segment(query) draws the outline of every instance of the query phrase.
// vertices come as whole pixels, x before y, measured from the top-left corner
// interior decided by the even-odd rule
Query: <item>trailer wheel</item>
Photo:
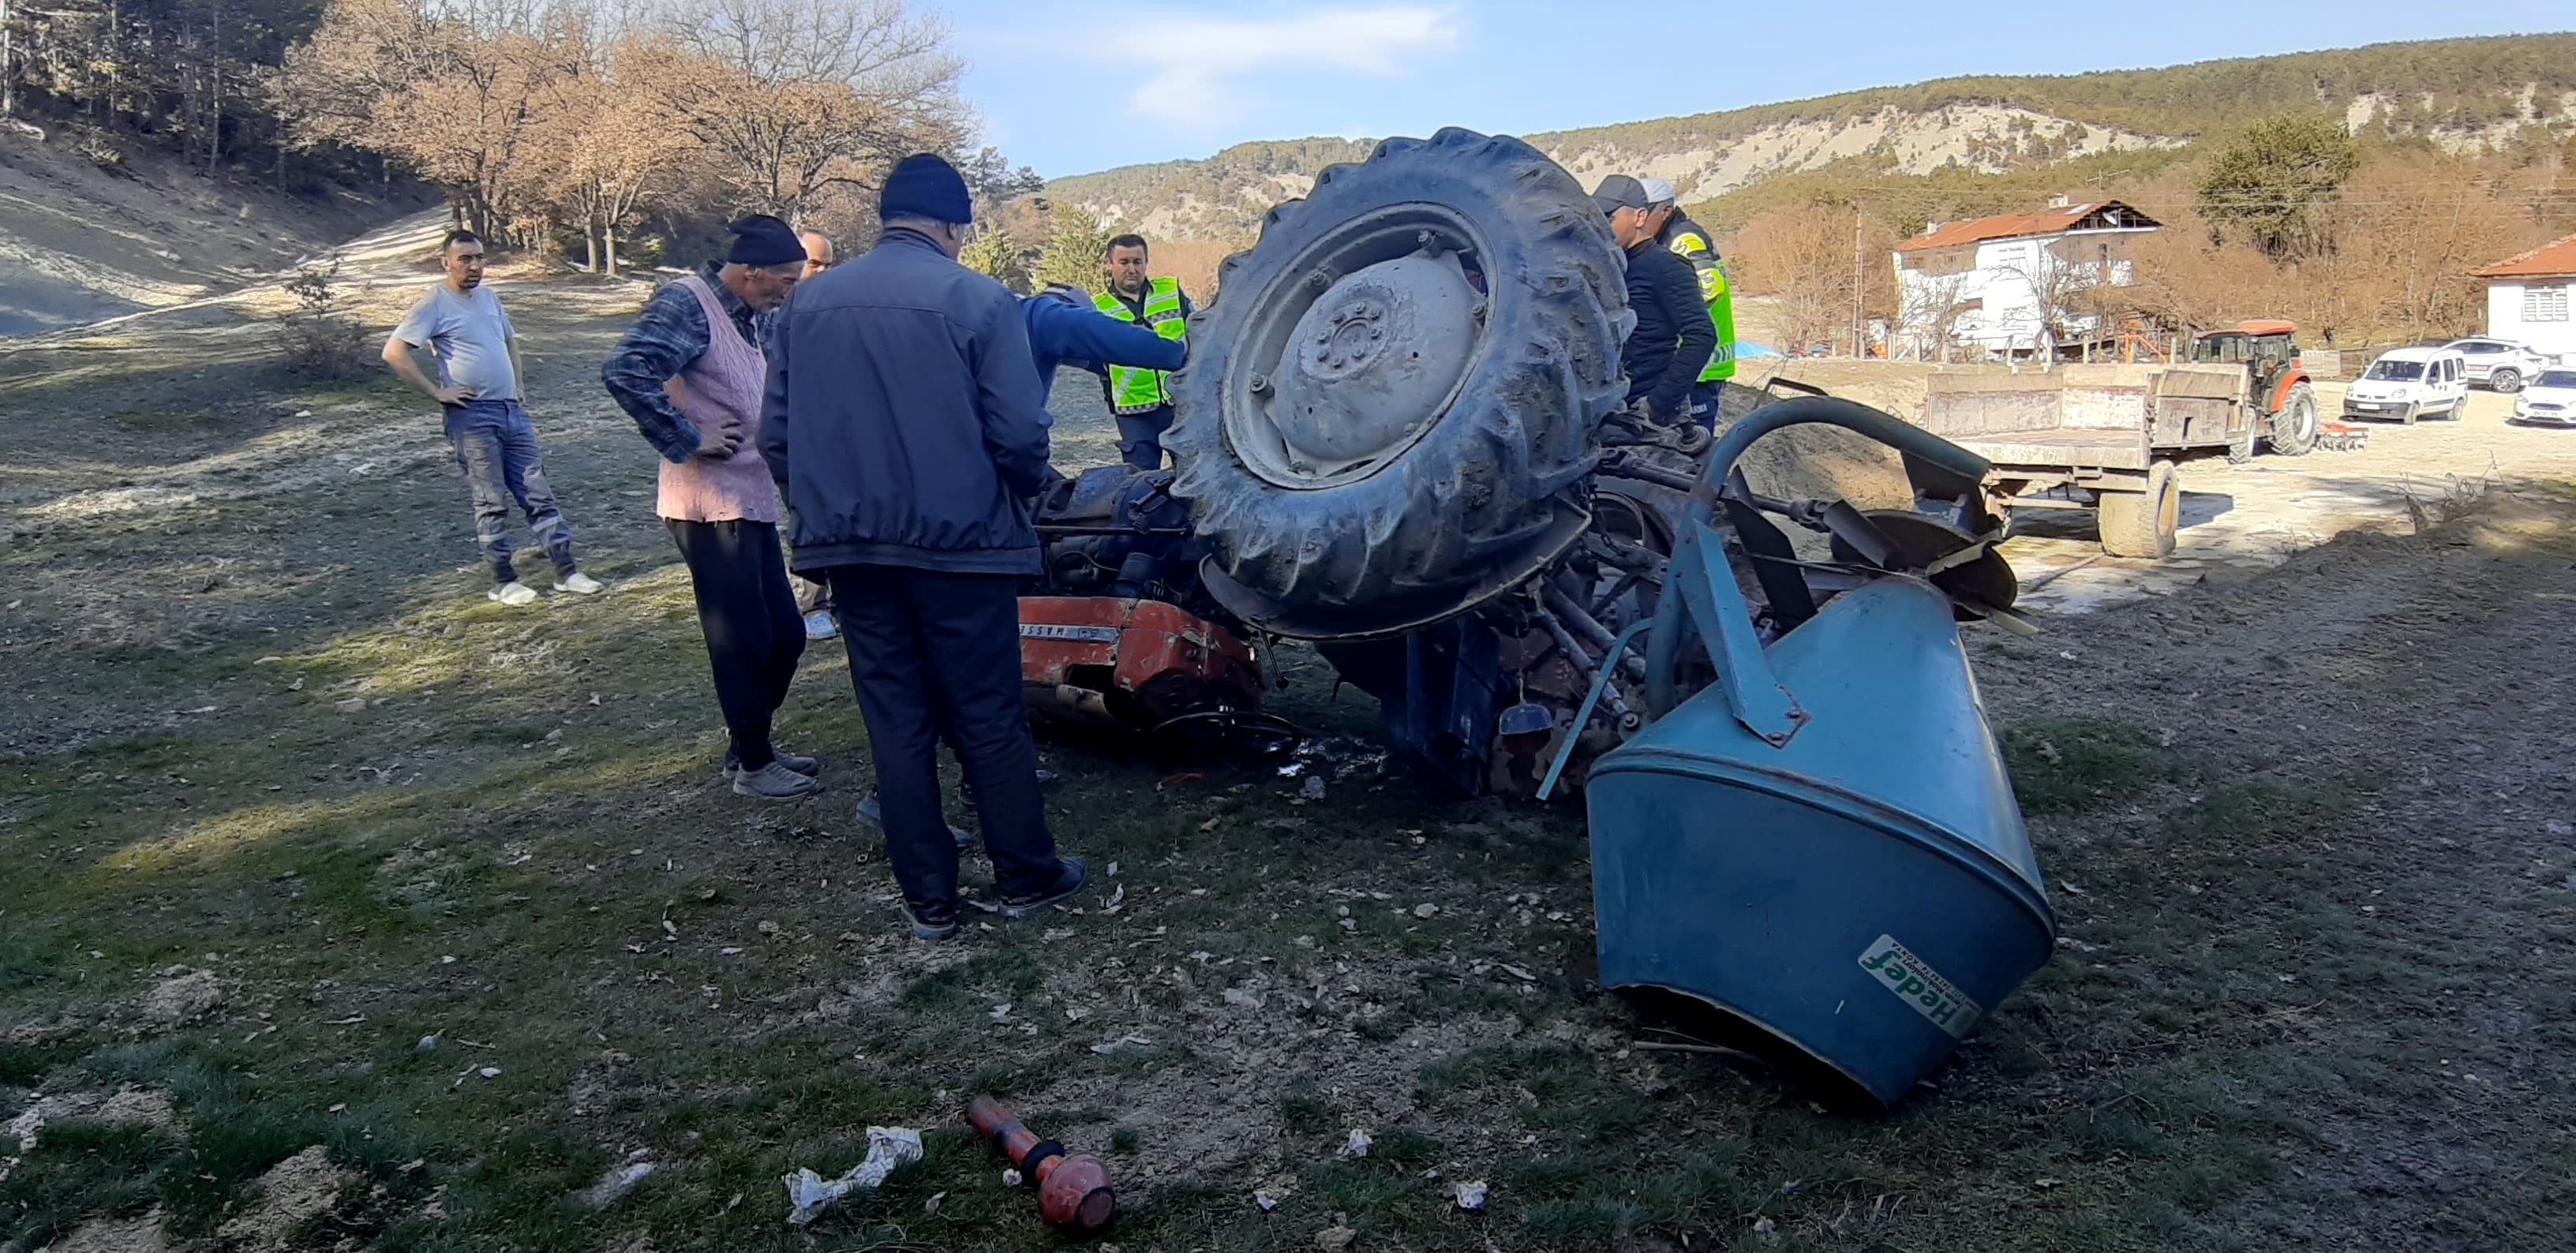
[[[2272,414],[2270,420],[2269,441],[2272,452],[2285,456],[2303,456],[2315,450],[2320,440],[2322,426],[2316,402],[2309,384],[2303,381],[2293,384],[2281,409]]]
[[[2260,423],[2249,422],[2244,430],[2230,439],[2225,455],[2227,462],[2232,465],[2240,465],[2251,461],[2254,456]]]
[[[2178,527],[2180,489],[2173,461],[2157,461],[2150,467],[2144,491],[2101,491],[2097,508],[2097,523],[2101,546],[2108,555],[2162,559],[2173,551]]]

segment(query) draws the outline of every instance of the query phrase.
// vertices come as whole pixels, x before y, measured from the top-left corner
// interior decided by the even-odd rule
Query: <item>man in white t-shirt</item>
[[[406,314],[383,346],[383,358],[400,378],[442,406],[446,433],[464,470],[474,504],[478,544],[495,577],[488,598],[514,607],[535,601],[536,591],[518,582],[506,530],[511,503],[515,501],[556,570],[555,590],[586,595],[604,590],[604,586],[576,568],[570,527],[563,521],[546,480],[532,424],[520,402],[522,370],[514,331],[495,294],[482,286],[485,249],[473,232],[452,231],[442,245],[443,281],[429,289]],[[432,348],[440,367],[434,383],[413,356],[420,347]]]

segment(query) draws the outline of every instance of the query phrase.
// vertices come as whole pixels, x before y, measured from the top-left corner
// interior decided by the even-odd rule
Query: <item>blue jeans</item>
[[[444,409],[445,434],[453,444],[473,499],[477,542],[498,583],[515,582],[512,550],[504,532],[514,500],[561,578],[576,572],[571,531],[560,515],[545,476],[532,424],[523,408],[515,400],[472,400]]]

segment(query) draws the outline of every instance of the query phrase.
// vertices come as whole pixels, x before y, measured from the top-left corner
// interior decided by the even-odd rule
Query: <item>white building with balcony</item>
[[[2073,203],[2060,196],[2047,210],[1932,225],[1895,248],[1894,263],[1901,308],[1898,344],[1925,358],[1941,353],[1943,343],[1972,352],[2043,352],[2058,343],[2095,336],[2104,328],[2085,293],[2100,286],[2127,286],[2132,280],[2131,241],[2161,229],[2161,224],[2120,201]]]

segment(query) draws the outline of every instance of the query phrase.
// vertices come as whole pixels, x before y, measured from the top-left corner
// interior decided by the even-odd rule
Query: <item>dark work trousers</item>
[[[1054,840],[1044,821],[1033,740],[1023,699],[1016,576],[949,573],[886,565],[855,565],[826,571],[873,755],[890,863],[906,900],[920,906],[955,905],[958,897],[958,852],[943,817],[935,751],[943,738],[957,750],[1003,896],[1034,894],[1055,883],[1059,873]]]
[[[562,579],[576,571],[572,532],[562,518],[548,484],[530,419],[518,402],[509,400],[470,400],[462,405],[444,407],[444,429],[464,470],[474,507],[477,542],[498,583],[515,582],[512,551],[505,532],[514,501]]]
[[[1164,453],[1159,440],[1174,420],[1175,410],[1169,404],[1139,413],[1113,415],[1119,435],[1118,445],[1125,463],[1146,470],[1162,469]]]
[[[775,524],[745,520],[705,522],[664,519],[690,572],[720,708],[730,733],[732,752],[743,769],[758,770],[772,762],[771,721],[786,697],[806,642]]]
[[[1689,394],[1690,417],[1704,427],[1714,430],[1719,413],[1720,396],[1723,388],[1722,381],[1703,381],[1694,383]]]

